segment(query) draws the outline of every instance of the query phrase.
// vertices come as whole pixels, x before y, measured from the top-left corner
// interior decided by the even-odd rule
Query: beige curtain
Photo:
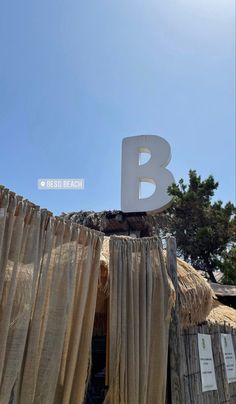
[[[165,404],[167,366],[168,336],[171,309],[174,301],[174,294],[172,285],[169,280],[160,242],[156,237],[150,238],[134,239],[126,237],[117,237],[113,236],[110,240],[110,284],[109,353],[109,389],[105,402],[112,404]]]
[[[38,207],[10,192],[2,187],[0,191],[0,404],[8,404],[11,398],[13,404],[83,404],[89,369],[89,361],[99,273],[99,260],[103,237],[101,233],[52,217],[49,212]]]

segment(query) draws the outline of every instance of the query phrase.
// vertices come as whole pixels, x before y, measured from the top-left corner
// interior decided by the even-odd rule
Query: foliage
[[[225,251],[222,256],[223,260],[222,259],[221,269],[223,273],[223,276],[221,281],[223,284],[232,285],[236,285],[236,246],[233,246],[229,251]]]
[[[167,223],[165,231],[173,234],[176,238],[179,255],[192,264],[196,268],[208,272],[210,279],[215,282],[213,271],[220,268],[225,271],[225,277],[227,272],[225,265],[230,259],[227,254],[227,247],[231,245],[236,239],[236,210],[233,204],[229,201],[224,207],[222,201],[211,201],[218,186],[211,174],[207,179],[202,180],[195,170],[189,170],[189,184],[185,184],[182,178],[178,184],[174,184],[169,188],[169,192],[173,197],[173,203],[167,212]],[[235,279],[233,274],[232,279]]]

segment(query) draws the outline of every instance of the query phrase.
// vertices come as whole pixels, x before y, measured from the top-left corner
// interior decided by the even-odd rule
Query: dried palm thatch
[[[185,328],[205,321],[207,317],[210,312],[212,305],[212,301],[214,294],[212,290],[203,277],[192,266],[188,264],[184,261],[178,258],[177,261],[177,271],[179,291],[180,307],[180,319],[182,327]]]
[[[107,312],[107,299],[109,294],[108,287],[108,282],[109,276],[108,278],[109,262],[109,237],[104,237],[103,244],[100,256],[100,273],[98,287],[96,306],[96,313],[98,313],[103,314]]]
[[[224,324],[228,324],[235,328],[236,328],[236,309],[232,308],[220,303],[219,301],[214,299],[212,304],[212,308],[207,318],[207,321],[211,323]]]
[[[99,280],[98,291],[103,293],[106,296],[108,296],[108,284],[109,258],[109,237],[104,237],[102,248],[100,256],[100,275]]]

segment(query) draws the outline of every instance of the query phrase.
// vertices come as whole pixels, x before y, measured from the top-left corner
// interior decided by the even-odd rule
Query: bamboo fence
[[[232,334],[232,338],[235,352],[236,352],[236,329],[228,325],[221,325],[209,323],[191,327],[182,331],[180,341],[180,357],[183,379],[183,385],[182,404],[236,404],[236,382],[229,384],[227,380],[225,364],[221,347],[220,333]],[[202,387],[198,346],[198,333],[207,334],[211,335],[212,347],[216,379],[217,390],[202,392]]]
[[[235,353],[236,353],[236,329],[235,325],[214,321],[206,321],[200,325],[192,325],[184,328],[181,322],[180,293],[177,276],[176,243],[174,236],[167,239],[167,264],[168,272],[176,291],[176,305],[172,312],[172,318],[170,326],[169,341],[169,356],[168,387],[166,404],[236,404],[236,382],[228,384],[226,370],[221,344],[221,333],[226,334],[231,334]],[[217,390],[202,392],[202,386],[198,345],[198,333],[211,335],[212,348],[215,371]]]

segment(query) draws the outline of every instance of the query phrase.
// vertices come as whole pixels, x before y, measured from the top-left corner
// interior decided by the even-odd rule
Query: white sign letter
[[[168,194],[167,189],[174,182],[174,178],[171,172],[166,168],[171,158],[171,152],[170,147],[167,141],[160,137],[155,135],[142,135],[138,136],[124,138],[122,144],[122,174],[121,197],[121,210],[124,212],[134,212],[161,211],[168,207],[172,199],[172,197]],[[157,187],[151,196],[141,199],[139,193],[140,187],[142,182],[147,182],[152,183]],[[150,159],[145,163],[141,165],[139,162],[140,153],[147,153],[150,155]]]

